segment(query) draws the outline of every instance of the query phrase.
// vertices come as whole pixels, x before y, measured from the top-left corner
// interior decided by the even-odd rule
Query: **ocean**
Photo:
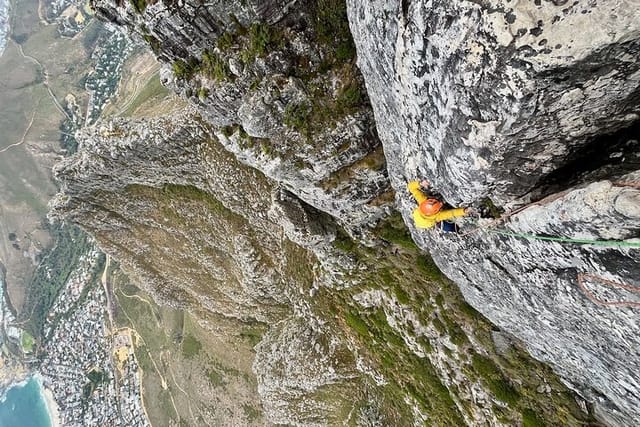
[[[0,401],[0,427],[51,427],[51,422],[43,395],[41,391],[41,384],[36,378],[32,377],[25,384],[17,385],[9,389]]]

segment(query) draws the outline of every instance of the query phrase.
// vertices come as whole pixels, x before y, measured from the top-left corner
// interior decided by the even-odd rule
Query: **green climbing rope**
[[[533,234],[517,233],[493,229],[485,228],[484,231],[496,234],[499,234],[514,237],[518,237],[533,240],[554,241],[562,243],[581,244],[614,247],[619,247],[640,248],[640,241],[633,242],[614,240],[601,240],[579,239],[565,238],[561,237],[543,236]]]

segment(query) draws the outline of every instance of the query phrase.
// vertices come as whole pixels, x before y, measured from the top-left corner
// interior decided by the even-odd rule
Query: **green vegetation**
[[[197,70],[196,67],[197,66],[192,60],[188,63],[182,60],[177,60],[172,64],[172,68],[175,75],[178,78],[189,80]]]
[[[170,91],[162,85],[159,75],[157,71],[146,83],[143,88],[139,91],[131,102],[127,104],[126,109],[119,114],[126,117],[133,114],[144,104],[152,100],[158,100],[166,96]]]
[[[23,331],[21,338],[21,344],[23,352],[27,353],[31,353],[33,351],[34,343],[34,338],[29,332],[25,331]]]
[[[363,337],[369,337],[369,331],[367,323],[361,319],[357,313],[350,311],[345,314],[345,320],[348,326],[352,328],[357,334]]]
[[[399,213],[396,212],[379,223],[376,227],[374,231],[380,238],[388,242],[401,246],[406,249],[412,250],[416,250],[418,249],[414,242]]]
[[[131,5],[132,5],[137,12],[141,14],[145,11],[147,4],[146,0],[130,0]]]
[[[182,346],[182,350],[183,354],[186,358],[192,358],[199,354],[202,348],[201,344],[196,338],[191,335],[186,335],[183,340]]]
[[[225,379],[224,381],[224,377],[221,373],[214,369],[208,369],[206,372],[208,380],[212,387],[220,387],[224,386],[226,383]]]
[[[231,74],[226,61],[218,56],[214,53],[206,50],[202,55],[202,59],[197,71],[199,71],[210,78],[218,82],[222,82],[231,78]]]
[[[351,110],[358,106],[362,103],[364,97],[360,88],[360,85],[355,82],[351,81],[341,88],[336,103],[344,110]]]
[[[19,320],[26,322],[26,329],[37,341],[42,334],[44,322],[60,291],[63,287],[72,271],[77,267],[80,257],[90,249],[91,245],[86,234],[77,227],[65,224],[53,226],[49,229],[55,240],[54,246],[46,252],[35,272],[27,289],[25,304]]]
[[[284,124],[306,135],[310,132],[310,119],[312,110],[311,106],[306,103],[302,103],[298,104],[290,104],[286,107],[283,120],[284,120]]]
[[[255,421],[261,417],[262,412],[254,407],[249,405],[243,405],[242,407],[245,415],[248,421],[251,423]]]
[[[224,33],[218,38],[218,39],[216,43],[218,48],[219,49],[223,52],[227,51],[233,47],[235,43],[235,39],[234,34],[228,31]]]
[[[432,259],[428,254],[422,254],[416,258],[416,265],[420,270],[420,272],[428,278],[434,280],[442,280],[446,278],[439,269]]]
[[[251,324],[243,327],[240,332],[240,336],[249,343],[252,348],[256,346],[261,340],[266,330],[266,326],[261,324]]]
[[[534,361],[522,350],[516,348],[506,357],[498,355],[494,350],[491,338],[492,325],[464,301],[457,287],[442,274],[429,256],[423,253],[412,243],[400,216],[396,214],[384,221],[373,231],[390,244],[385,247],[369,248],[349,241],[348,235],[342,231],[334,243],[337,249],[348,254],[362,266],[354,279],[357,284],[337,292],[321,290],[317,299],[324,318],[340,318],[352,337],[358,341],[359,354],[389,381],[388,385],[376,389],[380,400],[386,402],[382,409],[389,425],[408,425],[414,420],[411,409],[404,404],[407,394],[422,411],[430,416],[429,425],[463,425],[462,412],[474,404],[464,401],[454,402],[454,397],[459,399],[461,393],[455,383],[448,387],[441,381],[442,375],[452,375],[451,370],[461,370],[470,381],[482,384],[489,393],[507,406],[495,405],[493,411],[505,424],[518,425],[521,421],[527,426],[560,425],[578,426],[591,419],[582,413],[568,391],[543,397],[535,391],[541,378],[556,378],[551,371]],[[392,303],[383,303],[379,306],[362,306],[353,299],[356,294],[373,289],[380,290],[403,305],[403,310],[410,309],[424,326],[430,325],[430,336],[423,335],[422,328],[395,315],[399,309]],[[453,363],[448,374],[431,364],[429,358],[420,358],[407,349],[406,337],[414,338],[426,355],[437,351],[451,359]],[[487,354],[482,356],[475,349],[468,334],[473,334],[475,344],[481,342]],[[566,390],[559,380],[555,379],[553,388]],[[442,344],[452,342],[456,347]]]
[[[523,427],[545,427],[545,423],[537,416],[535,412],[530,409],[526,409],[522,411]]]
[[[209,90],[206,88],[203,87],[199,89],[198,94],[198,98],[202,101],[206,100],[209,94]]]
[[[241,53],[241,57],[244,63],[251,63],[258,57],[264,57],[268,52],[270,50],[276,47],[281,41],[281,35],[273,28],[266,23],[254,23],[249,27],[248,34],[248,42],[247,44]]]
[[[83,385],[82,397],[83,405],[88,404],[87,400],[96,389],[101,385],[108,382],[109,378],[106,372],[100,369],[95,368],[88,371],[86,375],[89,382]]]
[[[346,10],[346,2],[339,0],[317,0],[312,7],[312,11],[313,27],[320,43],[333,49],[333,57],[340,62],[345,62],[351,59],[355,56],[355,47],[349,27]]]
[[[477,373],[481,376],[488,386],[491,391],[497,398],[510,405],[516,405],[520,398],[518,393],[509,383],[492,360],[486,357],[476,353],[474,353],[472,357],[472,364]]]

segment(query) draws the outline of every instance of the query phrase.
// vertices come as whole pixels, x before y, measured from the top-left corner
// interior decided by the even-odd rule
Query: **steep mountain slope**
[[[633,285],[638,275],[637,249],[565,245],[535,239],[539,235],[637,242],[639,225],[637,174],[621,175],[637,167],[636,144],[623,133],[608,139],[599,136],[619,131],[637,120],[634,12],[614,19],[603,6],[569,7],[554,19],[558,1],[534,6],[555,25],[549,31],[543,22],[527,33],[509,30],[535,7],[468,2],[347,2],[363,77],[359,74],[342,1],[248,2],[202,5],[170,2],[92,3],[98,14],[146,40],[164,65],[163,80],[192,103],[177,115],[135,121],[116,118],[81,131],[79,153],[56,168],[63,189],[54,202],[52,216],[80,223],[159,302],[190,311],[211,332],[224,316],[230,329],[259,321],[266,331],[255,348],[255,382],[267,422],[300,425],[543,425],[579,425],[593,421],[552,374],[524,357],[506,334],[492,333],[490,325],[460,298],[456,290],[417,249],[392,211],[395,201],[408,224],[413,206],[405,187],[407,180],[427,176],[451,203],[497,203],[509,210],[576,184],[575,188],[495,222],[468,220],[459,236],[412,230],[413,240],[432,254],[439,267],[459,285],[466,299],[499,327],[516,335],[535,356],[549,363],[594,406],[601,420],[622,425],[637,416],[634,335],[638,316],[632,307],[612,308],[592,303],[575,283],[579,272]],[[610,31],[568,47],[563,44],[569,25],[591,22],[588,11],[607,21]],[[587,183],[611,177],[612,161],[591,161],[578,171],[572,166],[601,148],[617,160],[615,182]],[[549,33],[538,54],[524,41]],[[263,422],[236,410],[233,420],[248,424]],[[597,284],[602,299],[614,297]],[[633,292],[616,296],[636,301]],[[553,44],[555,56],[542,47]]]

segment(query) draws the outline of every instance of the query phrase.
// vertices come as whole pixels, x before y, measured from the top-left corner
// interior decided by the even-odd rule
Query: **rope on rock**
[[[640,188],[640,183],[636,182],[626,181],[615,181],[611,183],[615,186],[622,186],[629,187]]]
[[[577,244],[592,245],[610,247],[617,247],[640,248],[640,241],[603,240],[579,239],[548,236],[543,236],[532,234],[510,232],[491,228],[485,228],[484,231],[491,233],[534,240],[553,241],[563,243]]]
[[[550,241],[554,241],[562,243],[600,246],[607,247],[640,248],[640,241],[603,240],[579,239],[549,236],[542,236],[534,234],[518,233],[496,229],[495,226],[500,223],[505,221],[510,217],[534,205],[543,206],[567,194],[570,190],[568,190],[552,195],[538,201],[526,205],[507,213],[503,214],[500,218],[494,219],[491,223],[484,226],[480,226],[466,233],[461,233],[461,237],[463,237],[481,230],[491,233],[534,240]],[[615,181],[611,184],[618,186],[640,188],[640,182],[624,181]]]
[[[625,307],[640,307],[640,302],[630,301],[610,301],[604,300],[598,297],[591,291],[587,288],[584,282],[587,279],[600,282],[611,287],[622,289],[638,294],[640,294],[640,288],[630,285],[624,283],[620,283],[591,274],[581,273],[577,273],[577,283],[587,298],[595,304],[608,307],[610,306]]]

